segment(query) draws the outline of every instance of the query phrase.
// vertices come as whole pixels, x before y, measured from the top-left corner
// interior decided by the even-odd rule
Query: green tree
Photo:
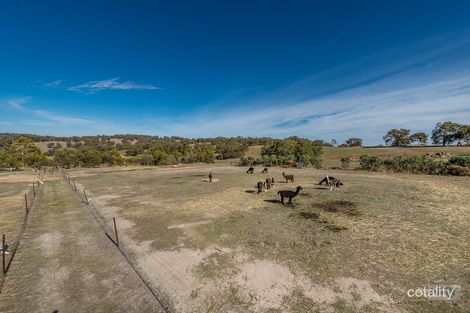
[[[7,155],[5,151],[1,149],[0,150],[0,168],[8,167],[7,166]]]
[[[13,167],[18,167],[25,168],[25,166],[35,167],[36,168],[41,166],[46,160],[45,156],[41,153],[39,149],[32,140],[23,136],[16,139],[10,146],[8,150],[8,163]]]
[[[68,168],[74,167],[78,166],[79,162],[80,159],[77,151],[72,149],[56,149],[54,153],[53,159],[55,164],[61,167]]]
[[[411,142],[416,142],[420,144],[426,144],[428,139],[428,135],[426,133],[422,132],[417,132],[413,134],[409,136],[409,138]]]
[[[82,154],[81,161],[85,167],[98,167],[101,165],[102,159],[100,153],[95,149],[92,149],[88,150]]]
[[[354,137],[347,139],[345,142],[347,146],[351,147],[362,146],[363,140],[361,138],[357,138]]]
[[[168,154],[159,147],[158,146],[154,146],[149,149],[148,149],[147,153],[151,155],[153,159],[152,163],[156,165],[165,165],[167,164],[167,160]]]
[[[262,149],[262,156],[272,158],[272,164],[277,165],[296,162],[304,166],[311,164],[317,167],[321,165],[322,141],[313,141],[306,139],[295,137],[291,137],[280,140],[275,140],[272,144],[267,146]]]
[[[142,165],[146,165],[147,166],[153,163],[153,159],[152,155],[148,154],[142,154],[137,158],[138,162]]]
[[[463,143],[467,145],[470,145],[470,125],[460,125],[458,132],[456,134],[456,140],[458,140],[458,145],[460,145]]]
[[[431,137],[433,144],[440,144],[443,146],[445,146],[454,142],[457,138],[459,129],[460,129],[461,125],[458,124],[450,121],[448,121],[441,123],[437,123],[433,131],[432,130],[432,135]]]
[[[404,146],[409,144],[410,140],[409,135],[410,135],[410,131],[409,129],[405,129],[401,128],[403,129],[393,129],[389,130],[385,136],[383,136],[383,139],[387,145],[396,146]]]
[[[101,154],[101,158],[102,158],[101,162],[110,165],[117,165],[121,166],[123,165],[125,161],[124,159],[116,148],[112,148],[111,150],[102,152]]]

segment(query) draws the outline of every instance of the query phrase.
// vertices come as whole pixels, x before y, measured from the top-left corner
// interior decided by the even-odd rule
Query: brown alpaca
[[[294,182],[294,175],[286,175],[283,171],[282,174],[286,181],[287,184],[289,181]]]
[[[267,178],[265,183],[266,187],[268,190],[271,189],[272,186],[271,179]]]
[[[254,170],[253,166],[252,168],[251,166],[247,171],[248,174],[253,174]]]
[[[266,173],[267,175],[268,171],[268,168],[265,167],[262,171],[261,173],[264,174]]]
[[[209,182],[212,182],[213,175],[212,172],[210,172],[208,178],[209,176]]]
[[[302,188],[301,186],[297,186],[297,187],[295,192],[291,190],[282,190],[278,192],[278,195],[280,195],[282,204],[284,204],[284,198],[288,198],[289,199],[288,204],[292,204],[292,199],[297,196]]]
[[[266,187],[265,183],[264,183],[261,181],[260,180],[257,184],[258,194],[264,191],[266,191]]]

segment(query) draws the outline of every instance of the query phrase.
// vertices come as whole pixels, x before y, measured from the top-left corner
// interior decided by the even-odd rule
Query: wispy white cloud
[[[28,102],[31,98],[29,97],[20,97],[22,98],[17,98],[6,100],[5,103],[10,107],[17,109],[24,109],[24,104]]]
[[[32,97],[23,97],[21,98],[11,99],[4,101],[9,107],[22,113],[18,116],[22,118],[26,116],[32,116],[37,119],[23,119],[22,121],[26,123],[26,124],[39,126],[43,125],[54,126],[89,126],[97,123],[92,119],[63,115],[48,111],[44,110],[31,109],[25,106],[28,102],[32,101]],[[3,123],[2,125],[11,125]],[[36,120],[39,118],[41,120]]]
[[[94,120],[76,117],[73,117],[55,114],[47,111],[40,110],[36,110],[35,113],[36,115],[52,121],[58,122],[67,125],[86,125],[93,124],[97,123]]]
[[[63,81],[61,80],[56,80],[42,84],[42,87],[47,88],[58,88],[62,86]]]
[[[125,82],[120,82],[118,77],[97,81],[92,81],[76,86],[68,87],[67,90],[72,91],[82,92],[89,93],[95,93],[104,90],[157,90],[162,88],[149,84],[141,84],[129,81]]]
[[[356,136],[364,138],[368,144],[377,144],[381,142],[381,138],[388,129],[395,127],[404,127],[416,131],[428,131],[439,121],[451,120],[463,123],[470,121],[470,90],[468,86],[470,79],[470,73],[462,73],[461,77],[442,77],[442,81],[428,82],[405,88],[396,86],[398,77],[317,99],[302,101],[287,101],[273,106],[261,100],[249,107],[236,108],[214,113],[206,111],[174,119],[155,119],[156,131],[165,135],[175,135],[195,137],[220,136],[267,136],[282,137],[294,135],[315,138],[344,140],[349,137]]]
[[[390,128],[401,127],[409,128],[413,131],[430,131],[437,122],[448,120],[465,123],[470,121],[470,41],[468,36],[451,36],[451,38],[436,38],[372,55],[345,65],[318,74],[273,92],[237,102],[220,102],[197,112],[174,119],[162,118],[154,119],[156,127],[155,131],[164,135],[175,135],[195,137],[221,136],[267,136],[282,137],[294,135],[306,137],[343,140],[353,136],[363,137],[367,144],[379,144],[384,133]]]

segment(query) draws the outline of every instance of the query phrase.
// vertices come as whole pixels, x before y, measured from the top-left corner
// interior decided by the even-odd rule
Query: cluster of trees
[[[470,145],[470,125],[463,125],[449,121],[441,123],[437,123],[432,132],[431,139],[433,144],[445,146],[457,142],[458,146],[463,144]],[[400,128],[402,129],[392,129],[387,132],[383,139],[387,145],[396,146],[405,146],[411,144],[411,143],[426,144],[428,140],[428,135],[423,132],[418,132],[411,134],[409,129]]]
[[[138,135],[65,137],[38,136],[30,135],[23,136],[16,134],[0,134],[0,168],[23,168],[27,167],[38,168],[42,166],[58,165],[64,167],[95,167],[103,164],[108,165],[138,164],[145,165],[171,165],[181,163],[192,163],[197,162],[212,163],[216,159],[239,158],[243,156],[250,145],[268,145],[275,141],[270,138],[245,138],[241,137],[229,138],[222,137],[199,139],[190,139],[178,137],[165,137]],[[52,141],[47,144],[47,153],[42,153],[34,141]]]
[[[312,141],[307,139],[296,137],[290,137],[285,139],[276,139],[270,144],[262,148],[261,156],[256,158],[254,157],[241,158],[241,165],[256,165],[261,164],[267,166],[284,165],[289,166],[304,167],[310,165],[317,167],[321,167],[322,141]]]
[[[15,140],[11,141],[11,144],[6,143],[0,150],[0,167],[18,168],[22,168],[29,167],[37,168],[47,163],[46,157],[35,144],[31,139],[24,137],[19,137]]]
[[[358,147],[362,146],[363,142],[363,141],[361,138],[353,137],[350,138],[349,138],[343,143],[339,145],[337,143],[336,139],[332,139],[331,144],[329,144],[321,140],[318,142],[321,142],[323,146],[330,147],[337,147],[335,146],[342,147]]]

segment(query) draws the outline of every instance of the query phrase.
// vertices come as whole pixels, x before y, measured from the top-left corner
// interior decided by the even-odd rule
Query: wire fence
[[[39,192],[43,183],[44,176],[47,171],[43,170],[37,172],[36,179],[29,185],[27,191],[14,197],[19,197],[13,203],[12,207],[8,207],[9,211],[3,213],[10,215],[5,219],[5,227],[8,226],[1,234],[0,252],[2,265],[2,278],[0,284],[0,294],[1,294],[6,277],[14,259],[24,233],[27,227],[30,213],[36,205]]]
[[[117,223],[116,225],[116,220],[113,216],[113,228],[108,224],[103,216],[100,215],[95,206],[91,203],[85,188],[79,188],[80,185],[75,182],[75,178],[71,177],[69,173],[66,171],[61,170],[62,178],[68,183],[70,187],[77,195],[84,207],[86,207],[88,211],[98,224],[105,234],[114,244],[126,261],[136,273],[151,293],[161,308],[167,313],[171,313],[172,309],[162,293],[158,289],[151,281],[145,272],[132,258],[128,252],[129,250],[126,248],[124,243],[119,241]]]

